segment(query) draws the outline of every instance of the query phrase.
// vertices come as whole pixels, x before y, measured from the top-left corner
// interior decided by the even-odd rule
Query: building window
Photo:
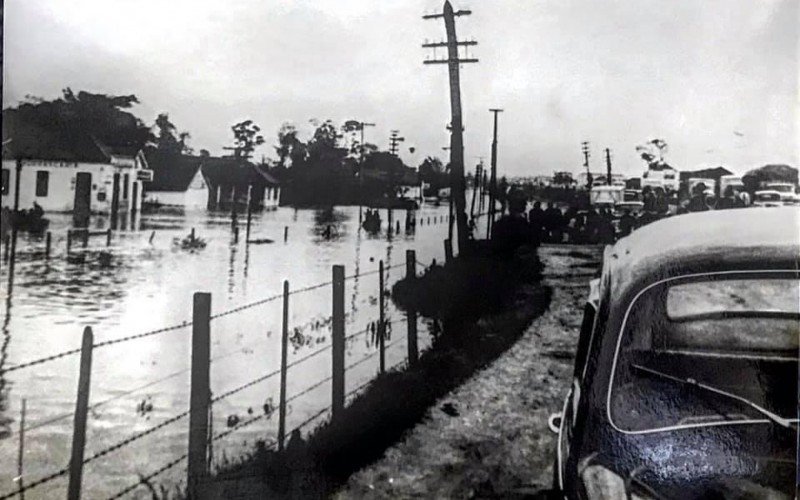
[[[10,170],[3,168],[2,171],[2,188],[1,195],[8,195],[10,188]]]
[[[45,197],[48,195],[49,173],[48,171],[37,171],[36,176],[36,197]]]
[[[124,174],[123,187],[123,199],[127,200],[128,199],[129,189],[129,174]]]

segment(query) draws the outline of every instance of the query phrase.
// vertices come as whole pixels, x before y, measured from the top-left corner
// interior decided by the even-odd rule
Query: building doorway
[[[91,201],[92,179],[91,173],[79,172],[76,176],[74,205],[73,208],[73,217],[74,225],[78,227],[87,227],[89,222],[89,218],[91,211]]]

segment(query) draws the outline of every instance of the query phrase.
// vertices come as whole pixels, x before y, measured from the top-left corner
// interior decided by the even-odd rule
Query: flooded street
[[[290,291],[330,282],[332,264],[345,265],[346,365],[365,360],[346,372],[346,391],[352,391],[373,377],[378,369],[376,349],[369,325],[378,320],[378,264],[384,260],[387,289],[405,274],[405,250],[414,248],[419,262],[443,261],[447,206],[425,206],[416,212],[417,229],[387,237],[385,209],[381,211],[383,229],[377,236],[359,230],[358,207],[342,207],[329,211],[284,208],[253,215],[251,239],[261,242],[245,245],[245,216],[240,216],[239,243],[234,243],[229,214],[147,213],[134,224],[114,233],[109,248],[104,237],[92,237],[85,249],[79,241],[66,253],[66,235],[72,221],[68,215],[48,215],[53,239],[50,260],[44,259],[44,238],[20,233],[14,276],[5,262],[2,267],[2,338],[0,370],[0,389],[0,495],[16,490],[21,400],[27,401],[23,480],[28,483],[68,466],[79,357],[75,354],[15,371],[15,365],[80,347],[83,328],[91,325],[97,344],[174,325],[175,329],[94,349],[86,458],[122,440],[160,424],[188,410],[191,326],[180,326],[192,318],[192,294],[199,291],[212,293],[212,316],[269,298],[276,298],[211,320],[211,382],[212,398],[279,369],[282,303],[279,298],[284,278],[290,281]],[[322,350],[288,370],[288,429],[292,429],[329,406],[331,362],[330,341],[331,287],[327,285],[290,295],[290,363]],[[182,418],[86,464],[82,489],[86,498],[108,498],[187,452],[188,418]],[[225,431],[234,424],[273,409],[278,402],[279,377],[271,376],[213,404],[213,436]],[[238,456],[258,439],[275,439],[278,414],[233,431],[213,444],[212,465]],[[387,299],[387,318],[392,335],[387,344],[386,367],[404,362],[407,353],[405,316]],[[64,495],[65,476],[26,492],[26,498],[47,498]],[[193,229],[208,245],[196,251],[182,250],[177,242]],[[185,465],[180,463],[155,479],[173,485],[185,479]],[[419,320],[421,350],[430,344],[427,324]],[[95,216],[91,230],[108,228],[108,219]],[[146,487],[134,489],[133,497],[149,497]],[[393,219],[403,224],[406,212],[395,210]]]

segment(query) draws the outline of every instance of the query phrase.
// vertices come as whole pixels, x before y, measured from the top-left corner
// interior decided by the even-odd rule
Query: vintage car
[[[753,205],[759,207],[779,207],[785,205],[781,198],[781,194],[777,191],[771,190],[761,190],[755,192],[754,195]]]
[[[798,439],[798,338],[800,334],[800,208],[785,207],[701,212],[672,217],[647,225],[605,249],[602,273],[592,284],[577,344],[574,378],[561,412],[550,417],[550,428],[558,434],[554,471],[554,497],[571,499],[654,498],[794,498]]]

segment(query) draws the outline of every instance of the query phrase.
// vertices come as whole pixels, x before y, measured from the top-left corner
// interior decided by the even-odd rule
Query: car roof
[[[800,207],[756,207],[752,208],[709,211],[673,216],[646,225],[606,249],[603,265],[603,275],[611,281],[620,294],[635,283],[648,280],[652,282],[668,277],[691,273],[726,270],[787,268],[800,269]]]

